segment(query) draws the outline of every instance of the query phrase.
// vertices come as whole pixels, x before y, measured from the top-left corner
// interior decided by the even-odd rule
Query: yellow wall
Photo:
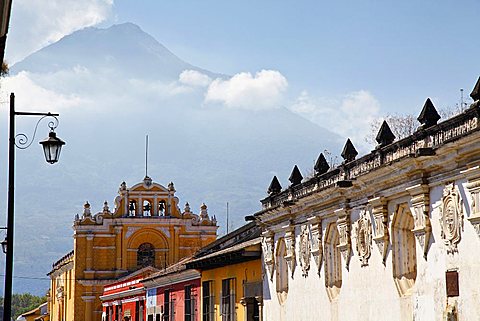
[[[239,302],[244,296],[244,290],[243,285],[244,283],[261,282],[262,280],[261,260],[258,259],[242,263],[234,264],[210,270],[202,270],[202,274],[201,278],[202,282],[207,281],[213,281],[215,304],[215,320],[221,320],[220,311],[220,302],[221,298],[220,295],[222,288],[222,280],[232,278],[236,279],[235,280],[236,321],[242,321],[245,317],[245,307]]]

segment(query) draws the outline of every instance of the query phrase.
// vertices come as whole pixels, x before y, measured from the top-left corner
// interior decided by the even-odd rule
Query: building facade
[[[480,259],[476,254],[480,243],[480,78],[471,95],[474,102],[467,110],[445,121],[437,123],[440,118],[429,98],[419,116],[420,126],[411,136],[396,141],[388,125],[384,122],[377,137],[378,146],[369,154],[357,159],[357,153],[349,139],[342,153],[345,162],[332,169],[321,154],[316,164],[314,177],[304,180],[296,167],[292,173],[289,187],[283,191],[275,176],[269,189],[269,196],[262,201],[263,209],[254,216],[262,230],[263,262],[266,273],[263,282],[264,316],[266,320],[479,320],[480,274]]]
[[[197,321],[201,320],[200,313],[200,272],[194,269],[186,269],[186,264],[191,258],[186,258],[164,270],[156,273],[143,281],[147,292],[147,321]]]
[[[261,247],[260,230],[254,223],[250,223],[226,235],[202,249],[185,265],[190,269],[198,269],[201,273],[201,321],[254,321],[261,320],[263,298],[262,285]]]
[[[54,264],[52,270],[49,274],[51,281],[49,306],[52,321],[80,320],[85,321],[101,320],[102,311],[102,303],[100,299],[105,286],[132,272],[148,266],[161,269],[177,262],[182,258],[190,256],[199,249],[215,240],[217,228],[216,219],[208,215],[207,206],[203,204],[198,215],[192,212],[187,202],[184,209],[180,210],[173,183],[168,184],[168,188],[156,183],[147,176],[143,181],[127,189],[125,182],[121,184],[115,202],[115,209],[111,211],[106,201],[102,211],[94,215],[91,212],[90,204],[85,203],[83,215],[76,217],[73,225],[74,233],[73,251]]]
[[[142,282],[148,276],[159,271],[155,267],[148,266],[131,273],[104,287],[103,294],[100,298],[103,306],[102,321],[142,321],[146,320],[146,293],[145,288]]]

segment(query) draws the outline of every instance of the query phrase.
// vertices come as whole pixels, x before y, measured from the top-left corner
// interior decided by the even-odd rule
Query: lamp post
[[[49,137],[41,142],[47,162],[53,164],[57,162],[60,155],[61,147],[66,143],[56,137],[54,130],[58,125],[58,114],[29,112],[15,112],[15,96],[11,92],[10,99],[9,128],[8,177],[8,189],[7,212],[7,235],[5,240],[2,244],[2,248],[6,246],[6,263],[4,297],[4,312],[3,321],[11,321],[13,271],[14,229],[14,175],[15,147],[22,149],[28,148],[33,142],[39,124],[41,120],[47,117],[52,117],[55,121],[50,121],[48,125],[50,129]],[[41,116],[37,123],[31,140],[24,134],[15,135],[15,116]],[[18,145],[16,141],[18,137]]]

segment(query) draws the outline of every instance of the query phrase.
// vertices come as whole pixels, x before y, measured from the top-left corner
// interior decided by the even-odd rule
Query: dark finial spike
[[[276,176],[274,176],[269,187],[267,191],[269,195],[271,195],[276,194],[280,192],[282,188]]]
[[[289,178],[289,180],[293,186],[300,184],[303,178],[303,177],[297,166],[298,165],[295,165]]]
[[[474,101],[479,101],[480,99],[480,76],[470,96]]]
[[[341,154],[341,155],[344,159],[346,162],[353,161],[358,154],[357,150],[355,148],[349,138],[348,138],[346,143]]]
[[[316,174],[320,175],[326,173],[329,169],[330,167],[325,158],[323,154],[324,153],[321,153],[318,158],[315,164],[314,169],[316,173]]]
[[[396,137],[395,136],[391,130],[387,122],[384,120],[376,137],[376,141],[378,142],[380,148],[381,147],[391,144],[394,141]]]
[[[427,99],[421,112],[417,119],[423,126],[423,128],[427,128],[437,124],[438,120],[441,118],[429,97]]]

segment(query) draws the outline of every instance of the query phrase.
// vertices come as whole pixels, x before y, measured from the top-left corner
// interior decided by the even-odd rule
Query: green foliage
[[[29,293],[24,293],[22,294],[13,294],[12,301],[12,314],[15,320],[20,314],[27,312],[36,308],[48,300],[45,296],[42,297],[33,295]],[[3,306],[3,297],[0,297],[0,306]]]

